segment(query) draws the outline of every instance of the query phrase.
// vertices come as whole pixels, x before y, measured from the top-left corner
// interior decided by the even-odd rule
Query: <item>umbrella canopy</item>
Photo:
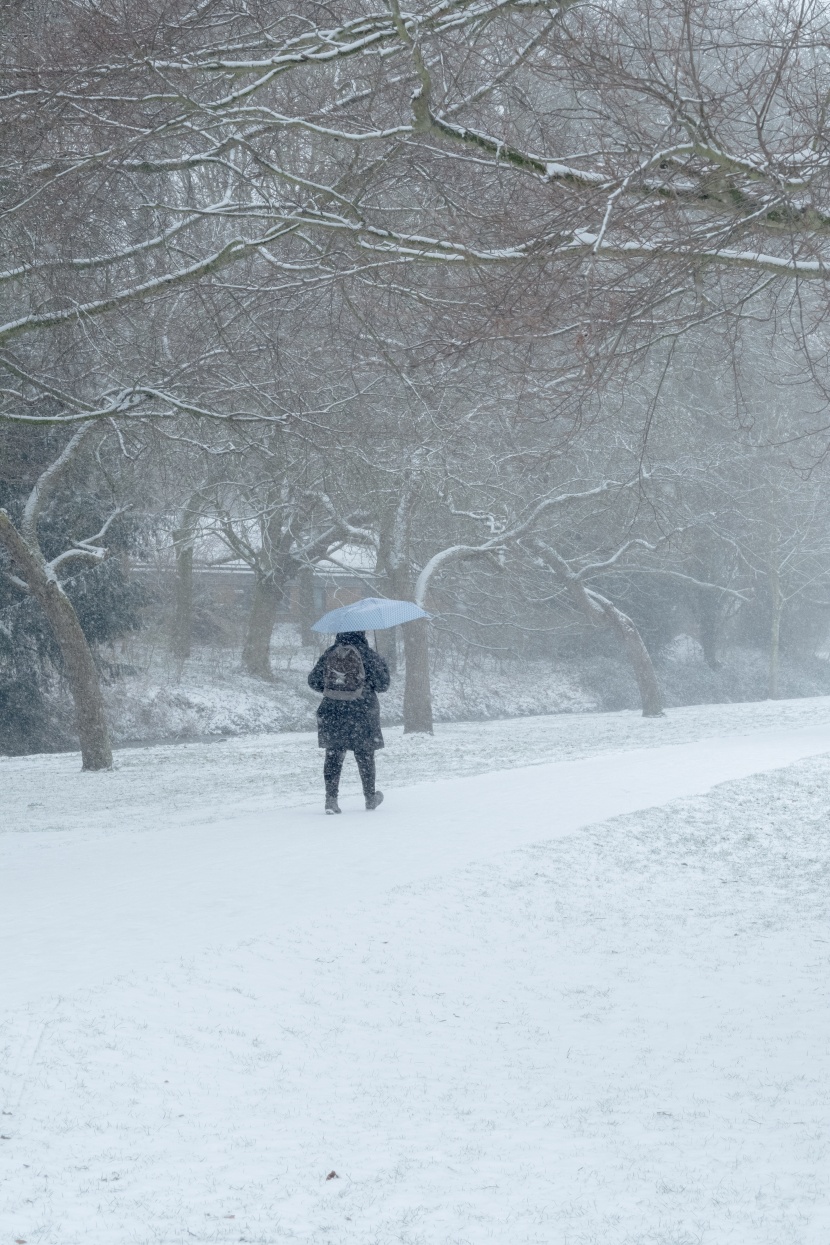
[[[425,611],[413,602],[380,598],[366,598],[354,603],[328,612],[312,626],[311,631],[334,634],[340,632],[369,630],[374,631],[385,629],[417,619],[430,617]]]

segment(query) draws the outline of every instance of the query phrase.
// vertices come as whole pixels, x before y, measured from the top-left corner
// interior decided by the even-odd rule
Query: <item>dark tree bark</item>
[[[176,567],[175,610],[171,647],[173,655],[180,660],[185,660],[191,656],[193,605],[193,534],[190,529],[182,528],[173,532],[175,549]]]
[[[433,720],[431,686],[429,663],[428,620],[417,620],[402,625],[404,664],[403,725],[404,733],[433,733]],[[399,573],[390,578],[393,594],[397,599],[414,600],[412,583],[403,574]]]
[[[401,492],[393,512],[389,513],[380,535],[378,563],[385,571],[391,597],[398,599],[415,600],[409,544],[412,520],[418,501],[420,486],[418,472],[407,470],[403,477]],[[404,674],[403,718],[404,733],[433,733],[433,719],[429,659],[428,627],[426,619],[403,624]],[[384,654],[388,658],[391,654],[390,673],[396,661],[394,634],[390,631]]]
[[[405,664],[405,680],[403,706],[404,733],[433,733],[433,717],[429,667],[428,622],[425,618],[403,625]]]
[[[413,600],[412,562],[409,549],[411,526],[419,495],[419,480],[417,472],[407,469],[403,474],[400,494],[381,527],[378,554],[378,564],[386,574],[389,595],[396,599]],[[425,623],[418,621],[405,624],[401,627],[404,655],[403,733],[433,733],[433,720],[429,665],[428,634]],[[378,634],[379,650],[389,665],[390,673],[394,674],[397,666],[395,629]]]
[[[393,627],[377,632],[376,637],[376,644],[378,651],[384,659],[392,677],[397,673],[397,628]]]
[[[711,599],[713,594],[701,594],[702,599],[699,608],[699,632],[701,645],[705,662],[714,672],[721,668],[721,664],[718,658],[718,645],[720,637],[720,621],[721,613],[719,603]]]
[[[249,674],[265,680],[271,680],[273,676],[270,660],[270,643],[278,611],[284,598],[284,589],[274,583],[273,579],[257,576],[255,583],[254,592],[241,659],[243,668]]]
[[[98,672],[75,610],[55,576],[49,572],[40,554],[30,549],[5,512],[0,510],[0,539],[12,558],[29,590],[44,610],[61,651],[67,679],[74,703],[84,770],[104,770],[112,767],[112,754]]]
[[[606,598],[590,589],[584,589],[589,599],[596,603],[608,625],[614,630],[621,642],[638,684],[643,716],[654,717],[664,716],[662,692],[647,648],[633,620]]]
[[[314,579],[313,570],[309,567],[304,567],[297,576],[297,597],[301,644],[305,647],[312,647],[314,643],[314,634],[311,630],[311,626],[315,620],[314,595]]]

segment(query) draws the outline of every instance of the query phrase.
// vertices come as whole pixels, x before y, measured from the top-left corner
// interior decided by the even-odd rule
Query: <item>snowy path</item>
[[[71,831],[74,836],[116,833],[171,822],[200,824],[319,799],[322,765],[315,735],[304,733],[241,736],[224,741],[160,745],[118,750],[115,770],[100,775],[81,774],[78,754],[14,758],[0,757],[0,831]],[[786,701],[690,706],[671,710],[664,719],[647,719],[637,712],[567,714],[497,721],[438,724],[435,736],[403,735],[399,727],[386,729],[387,747],[379,759],[380,785],[387,789],[435,779],[504,770],[535,763],[582,759],[605,753],[688,743],[714,737],[731,738],[766,730],[787,731],[830,726],[830,696]],[[354,768],[347,764],[344,780],[354,784]]]
[[[7,837],[0,845],[0,876],[4,877],[0,933],[0,962],[7,966],[2,992],[7,1007],[99,984],[124,973],[150,971],[155,964],[193,954],[208,946],[234,946],[250,938],[274,937],[299,923],[313,923],[331,912],[516,847],[561,836],[581,827],[708,790],[721,782],[780,767],[830,749],[830,726],[753,734],[527,767],[394,789],[376,815],[367,816],[359,797],[344,797],[341,818],[323,818],[319,803],[192,826],[167,817],[144,833],[80,839],[57,833]]]
[[[285,806],[318,771],[318,755],[279,792],[254,789],[243,761],[276,746],[274,740],[122,754],[119,772],[79,778],[65,756],[2,762],[7,833],[0,837],[2,1020],[0,1024],[0,1245],[184,1245],[188,1242],[329,1245],[823,1245],[830,1237],[830,758],[830,703],[818,702],[690,709],[661,724],[672,745],[642,747],[660,736],[628,715],[465,727],[413,746],[390,740],[384,807],[370,816],[349,796],[341,818],[323,818],[319,803]],[[474,775],[520,752],[536,765]],[[288,739],[284,755],[300,757],[309,739]],[[401,785],[433,771],[468,775]],[[81,789],[91,793],[85,810],[70,805]]]

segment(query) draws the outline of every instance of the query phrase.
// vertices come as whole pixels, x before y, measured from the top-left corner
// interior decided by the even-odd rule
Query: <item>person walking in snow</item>
[[[309,687],[324,695],[317,712],[319,746],[324,749],[325,813],[338,815],[341,811],[338,802],[339,782],[346,751],[353,750],[361,779],[367,811],[375,810],[383,799],[383,793],[375,788],[375,750],[385,747],[380,725],[380,708],[376,692],[386,692],[391,681],[386,662],[369,646],[364,631],[337,633],[335,641],[320,657],[308,677]]]

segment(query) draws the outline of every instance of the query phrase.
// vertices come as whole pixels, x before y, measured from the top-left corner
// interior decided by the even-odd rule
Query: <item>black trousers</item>
[[[340,778],[347,749],[338,750],[328,749],[325,754],[324,769],[324,776],[326,797],[337,798]],[[363,788],[364,796],[374,795],[375,790],[375,761],[374,750],[354,748],[354,753]]]

